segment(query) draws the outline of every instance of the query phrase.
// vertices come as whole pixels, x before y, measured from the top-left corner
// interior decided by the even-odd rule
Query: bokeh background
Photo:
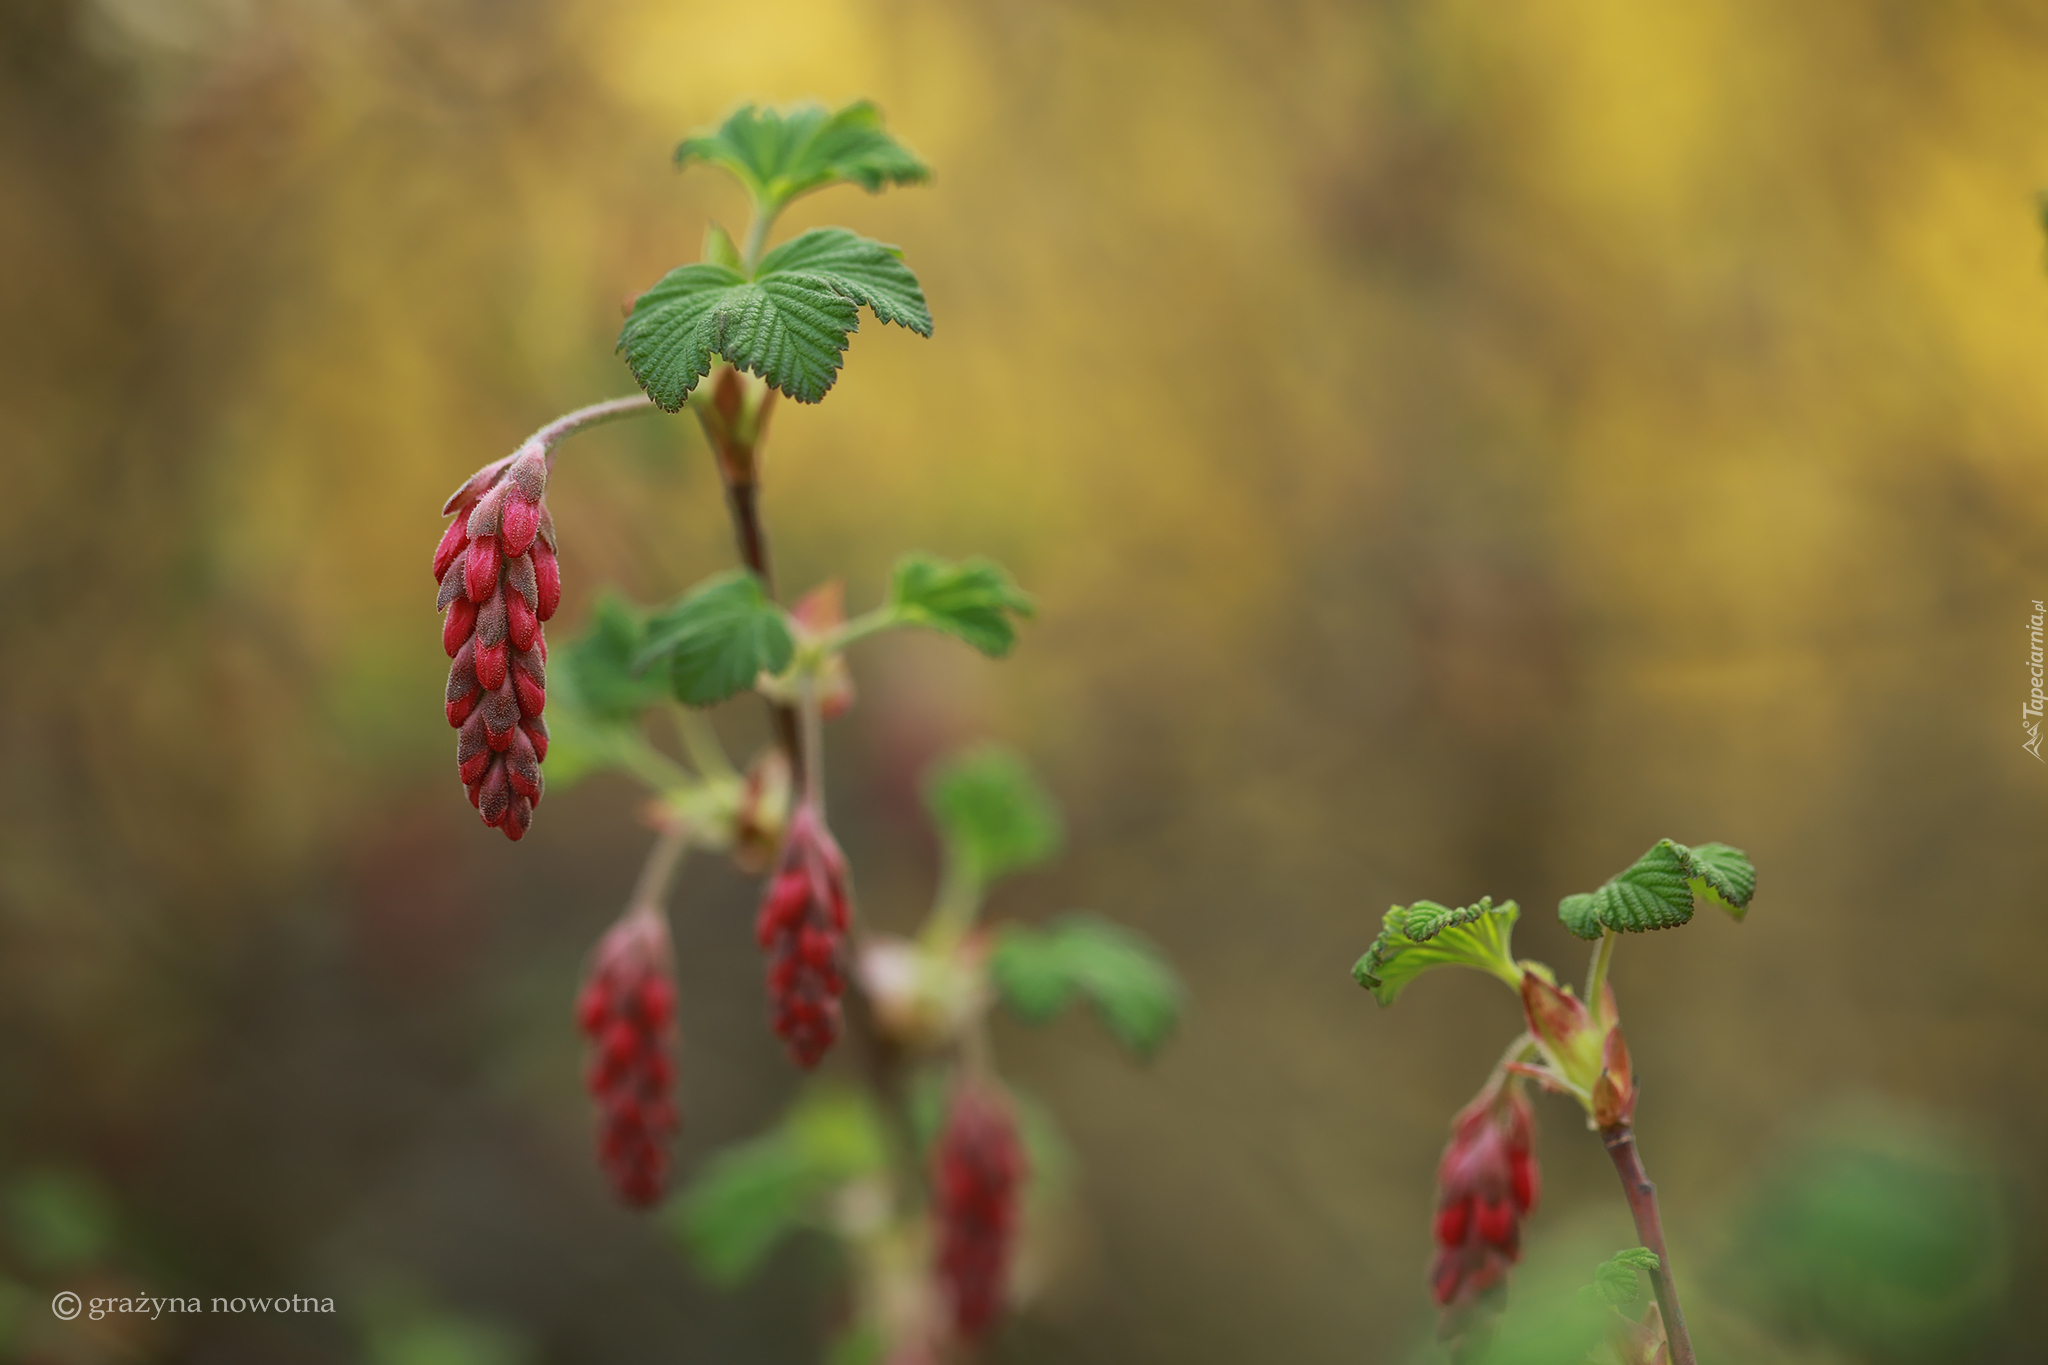
[[[934,340],[868,326],[827,403],[776,414],[767,506],[787,584],[841,574],[864,607],[900,548],[996,555],[1040,598],[1041,620],[1000,666],[938,641],[864,645],[861,707],[834,728],[834,800],[870,916],[908,925],[931,890],[931,848],[912,795],[917,767],[951,742],[995,737],[1028,752],[1069,813],[1065,860],[1003,891],[998,911],[1033,917],[1084,905],[1134,923],[1180,963],[1195,1004],[1176,1042],[1140,1071],[1083,1021],[997,1036],[1007,1069],[1063,1120],[1077,1189],[1055,1269],[996,1358],[1080,1362],[1409,1361],[1425,1340],[1430,1178],[1449,1114],[1479,1083],[1516,1015],[1492,982],[1449,973],[1380,1012],[1346,974],[1392,901],[1514,896],[1528,909],[1520,949],[1578,967],[1549,910],[1666,836],[1745,846],[1763,874],[1754,914],[1626,943],[1615,973],[1645,1090],[1640,1129],[1711,1359],[1837,1361],[2040,1360],[2042,1153],[2048,1150],[2048,770],[2021,750],[2028,614],[2048,589],[2048,282],[2032,195],[2048,183],[2048,14],[2021,0],[1632,5],[1615,0],[822,0],[726,6],[636,0],[8,0],[0,18],[0,1302],[0,1350],[24,1361],[367,1362],[371,1365],[810,1360],[830,1266],[799,1244],[736,1293],[705,1287],[658,1224],[614,1209],[593,1166],[569,1008],[583,951],[624,899],[648,839],[618,778],[554,793],[521,846],[477,827],[455,780],[428,563],[447,489],[557,411],[632,387],[611,349],[619,304],[744,211],[718,175],[669,169],[673,142],[743,100],[873,97],[939,174],[928,189],[806,199],[790,225],[838,221],[906,247],[939,319]],[[655,602],[730,559],[710,457],[682,419],[607,429],[564,448],[553,489],[572,631],[604,582]],[[686,1169],[771,1119],[795,1084],[763,1025],[748,881],[701,861],[681,879]],[[1543,1103],[1548,1202],[1531,1226],[1530,1285],[1633,1243],[1603,1155],[1567,1105]],[[335,1315],[56,1325],[49,1294],[85,1288],[336,1297]],[[720,723],[745,744],[760,718],[737,706]]]

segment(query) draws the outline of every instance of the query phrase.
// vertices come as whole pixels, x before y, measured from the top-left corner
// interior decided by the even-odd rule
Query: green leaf
[[[1605,1303],[1618,1307],[1635,1302],[1640,1296],[1641,1288],[1637,1271],[1654,1271],[1661,1263],[1657,1255],[1645,1247],[1636,1247],[1619,1252],[1596,1268],[1593,1288]]]
[[[748,188],[764,211],[770,214],[801,194],[835,183],[854,183],[875,194],[886,186],[922,183],[930,178],[930,170],[884,130],[881,111],[869,101],[857,101],[831,113],[813,104],[782,111],[744,105],[716,129],[694,135],[679,145],[674,156],[679,167],[698,161],[725,166]]]
[[[917,552],[901,558],[895,567],[888,605],[898,619],[957,636],[988,657],[1003,657],[1014,645],[1016,637],[1012,617],[1028,619],[1035,613],[1034,603],[998,564],[978,557],[950,564]]]
[[[1140,1059],[1149,1057],[1175,1028],[1182,1006],[1183,988],[1170,967],[1148,943],[1123,927],[1091,916],[1074,916],[1043,930],[1013,923],[1003,926],[990,961],[990,975],[1006,1003],[1026,1022],[1043,1023],[1060,1014],[1077,995],[1088,999],[1111,1032]]]
[[[1755,891],[1756,873],[1750,860],[1742,851],[1721,843],[1707,843],[1692,847],[1691,854],[1696,874],[1691,883],[1694,892],[1724,909],[1738,921],[1742,920]]]
[[[1384,916],[1382,930],[1353,967],[1353,978],[1384,1006],[1392,1004],[1407,984],[1422,973],[1434,967],[1457,965],[1472,967],[1518,981],[1520,974],[1511,954],[1511,932],[1520,910],[1513,900],[1496,907],[1488,896],[1475,904],[1455,909],[1425,899],[1407,907],[1391,907]]]
[[[819,278],[838,293],[869,308],[880,322],[897,324],[928,338],[935,327],[917,276],[903,263],[902,250],[837,227],[812,229],[771,250],[761,261],[756,276],[799,275]]]
[[[819,1216],[822,1201],[844,1184],[882,1170],[888,1158],[880,1124],[867,1100],[848,1092],[819,1089],[800,1101],[775,1131],[716,1155],[668,1212],[670,1225],[705,1274],[719,1283],[733,1284],[748,1275],[783,1236]]]
[[[794,641],[785,612],[768,597],[759,580],[746,570],[735,570],[709,578],[650,620],[632,666],[641,670],[666,659],[676,697],[691,706],[706,707],[752,687],[760,673],[780,673],[794,655]]]
[[[605,592],[594,604],[589,627],[565,649],[562,670],[572,677],[574,695],[583,712],[595,720],[628,721],[665,698],[669,689],[658,676],[650,677],[633,667],[645,629],[639,613],[615,593]]]
[[[941,832],[950,858],[982,885],[1008,873],[1041,863],[1058,853],[1063,837],[1058,808],[1017,754],[993,745],[978,747],[951,757],[927,775],[923,794],[928,811]]]
[[[1695,894],[1721,905],[1740,919],[1755,889],[1755,872],[1745,854],[1724,844],[1705,844],[1696,849],[1663,838],[1629,867],[1593,892],[1568,895],[1559,905],[1560,918],[1571,932],[1582,939],[1598,940],[1604,931],[1645,932],[1687,924],[1694,912]]]
[[[801,402],[817,403],[834,384],[850,333],[859,328],[859,306],[866,305],[878,319],[929,336],[934,326],[920,286],[897,249],[836,227],[809,231],[770,252],[750,280],[742,273],[735,256],[679,266],[637,299],[617,343],[642,387],[664,409],[677,412],[718,355]]]

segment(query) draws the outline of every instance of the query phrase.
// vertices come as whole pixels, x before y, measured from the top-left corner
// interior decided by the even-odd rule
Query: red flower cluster
[[[674,1074],[671,1056],[675,995],[670,973],[671,949],[665,921],[657,911],[638,907],[621,918],[600,941],[577,1005],[578,1025],[595,1047],[585,1081],[600,1110],[599,1156],[602,1165],[620,1199],[635,1207],[651,1206],[664,1191],[668,1167],[667,1142],[680,1125],[671,1096]]]
[[[938,1222],[937,1275],[957,1332],[964,1338],[978,1338],[991,1326],[1002,1306],[1016,1228],[1019,1195],[1029,1167],[1008,1105],[984,1087],[964,1082],[956,1087],[937,1153],[935,1212]]]
[[[446,613],[442,640],[452,663],[446,694],[447,720],[459,730],[458,763],[470,799],[485,821],[516,841],[524,835],[543,792],[540,765],[549,741],[543,720],[546,644],[541,627],[560,603],[560,580],[552,522],[543,501],[548,473],[544,452],[531,447],[477,471],[448,501],[443,512],[456,514],[436,550],[433,569],[440,587],[437,609]]]
[[[1455,1118],[1453,1135],[1438,1166],[1438,1210],[1435,1221],[1436,1256],[1431,1276],[1434,1299],[1444,1311],[1440,1334],[1455,1336],[1477,1305],[1497,1306],[1504,1294],[1507,1269],[1520,1258],[1519,1223],[1534,1207],[1539,1193],[1539,1177],[1533,1154],[1534,1114],[1519,1082],[1511,1079],[1491,1085]]]
[[[777,866],[757,918],[756,933],[760,946],[771,954],[767,985],[774,1005],[774,1030],[783,1040],[792,1058],[805,1069],[813,1068],[837,1038],[841,1017],[839,998],[844,988],[843,946],[849,923],[845,860],[814,806],[805,801],[793,812]]]

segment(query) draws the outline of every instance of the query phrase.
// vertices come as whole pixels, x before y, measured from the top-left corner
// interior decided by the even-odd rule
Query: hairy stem
[[[629,915],[639,911],[661,914],[676,873],[688,848],[689,828],[682,820],[671,818],[664,823],[640,873],[626,911]]]
[[[1623,1123],[1599,1130],[1619,1176],[1642,1244],[1659,1257],[1659,1268],[1648,1272],[1662,1318],[1669,1345],[1671,1365],[1697,1365],[1681,1309],[1662,1229],[1655,1188],[1642,1163],[1630,1124]]]
[[[571,435],[594,426],[629,417],[658,414],[662,411],[643,392],[603,401],[580,408],[556,418],[536,431],[525,444],[534,445],[551,454],[554,446]]]

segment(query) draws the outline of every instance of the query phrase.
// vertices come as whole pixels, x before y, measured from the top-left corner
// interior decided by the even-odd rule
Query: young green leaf
[[[1707,843],[1691,848],[1691,857],[1696,875],[1689,883],[1694,892],[1724,909],[1738,921],[1742,920],[1755,891],[1756,875],[1753,865],[1742,851],[1721,843]]]
[[[676,696],[690,706],[708,706],[750,688],[762,672],[777,673],[787,667],[794,653],[794,641],[785,612],[768,598],[759,580],[746,570],[733,570],[706,580],[679,600],[650,619],[632,665],[641,670],[665,659]]]
[[[1661,1265],[1660,1258],[1646,1247],[1636,1247],[1619,1252],[1596,1268],[1593,1288],[1601,1299],[1608,1304],[1618,1307],[1634,1302],[1640,1297],[1639,1271],[1654,1271]]]
[[[800,194],[836,183],[854,183],[875,194],[888,185],[910,185],[929,180],[930,170],[884,130],[881,111],[869,101],[857,101],[831,113],[816,105],[803,105],[785,112],[748,105],[731,114],[718,128],[692,136],[679,145],[674,156],[679,167],[698,161],[725,166],[748,188],[763,212],[771,215]]]
[[[1391,907],[1384,917],[1382,930],[1353,967],[1353,978],[1383,1005],[1391,1005],[1409,982],[1428,969],[1459,964],[1487,971],[1512,983],[1522,976],[1511,955],[1511,931],[1520,911],[1513,900],[1496,907],[1488,896],[1473,905],[1454,909],[1425,899],[1407,907]]]
[[[950,858],[981,885],[1014,871],[1040,863],[1057,854],[1063,836],[1058,808],[1017,754],[996,746],[982,746],[954,756],[928,774],[923,791],[926,806],[941,833]]]
[[[1122,927],[1091,916],[1074,916],[1044,930],[1013,923],[1004,926],[990,960],[990,975],[1007,1005],[1027,1022],[1042,1023],[1060,1014],[1077,995],[1088,998],[1109,1030],[1139,1059],[1148,1058],[1174,1029],[1182,1007],[1183,989],[1169,966],[1151,945]]]
[[[1560,918],[1571,932],[1582,939],[1598,940],[1605,931],[1644,932],[1686,924],[1694,914],[1695,894],[1720,905],[1740,920],[1755,890],[1755,871],[1744,853],[1729,846],[1712,842],[1695,849],[1663,838],[1629,867],[1593,892],[1568,895],[1559,905]]]
[[[879,1123],[866,1099],[850,1093],[820,1090],[800,1101],[776,1130],[718,1154],[688,1188],[670,1213],[671,1226],[707,1276],[724,1284],[744,1279],[782,1236],[816,1216],[821,1201],[840,1185],[884,1168],[888,1156]]]
[[[898,619],[957,636],[988,657],[1002,658],[1014,645],[1016,637],[1012,617],[1028,619],[1035,613],[1034,603],[998,564],[978,557],[950,564],[915,552],[900,559],[895,567],[888,606]]]
[[[809,231],[769,252],[750,280],[731,257],[701,261],[675,269],[637,299],[617,343],[642,387],[664,410],[677,411],[709,369],[714,355],[758,376],[799,402],[816,403],[833,387],[850,334],[859,327],[859,306],[866,305],[877,318],[929,337],[934,327],[922,290],[897,249],[836,227]]]
[[[595,602],[588,630],[564,650],[563,670],[573,681],[574,696],[584,713],[593,719],[611,721],[630,720],[668,695],[667,684],[659,677],[636,672],[632,662],[641,644],[644,628],[639,614],[618,595],[606,592]]]

